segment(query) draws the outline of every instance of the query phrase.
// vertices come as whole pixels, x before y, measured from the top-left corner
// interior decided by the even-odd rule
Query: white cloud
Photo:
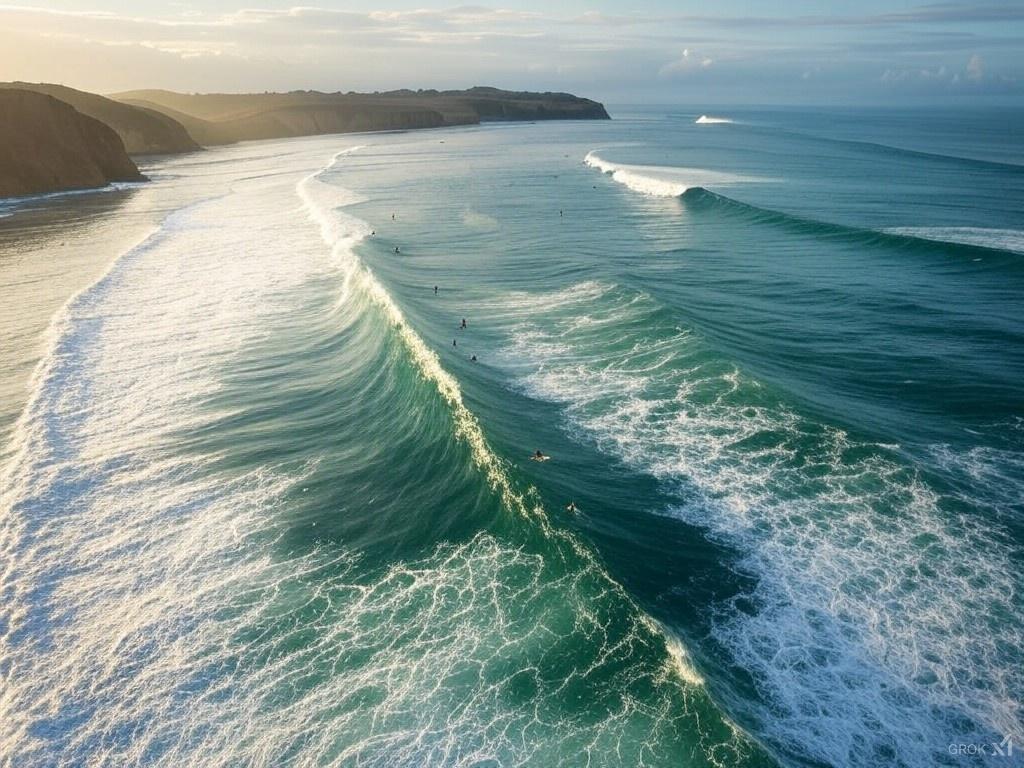
[[[370,13],[311,6],[274,5],[280,0],[230,7],[231,0],[221,0],[221,12],[199,3],[122,13],[6,5],[0,1],[0,78],[59,82],[101,92],[153,87],[200,91],[314,88],[324,90],[368,90],[404,87],[463,87],[475,84],[572,91],[603,99],[701,95],[711,77],[724,98],[780,100],[795,94],[799,102],[817,93],[832,99],[838,86],[851,97],[879,94],[878,56],[889,56],[881,79],[886,83],[904,82],[903,91],[933,92],[939,83],[991,85],[1019,81],[1024,72],[1005,51],[1016,44],[1009,30],[997,37],[957,31],[957,37],[910,34],[894,40],[893,27],[912,24],[908,18],[772,17],[770,25],[758,18],[646,14],[642,11],[559,16],[554,5],[533,5],[541,11],[466,6],[446,9],[388,10],[386,2]],[[859,24],[857,43],[827,30],[830,24],[845,29]],[[952,65],[951,39],[971,59]],[[812,20],[821,33],[810,38],[805,32]]]
[[[714,63],[713,59],[707,56],[701,56],[688,48],[684,48],[680,56],[676,59],[662,66],[659,71],[659,75],[665,77],[689,73],[707,69],[711,67]]]
[[[906,68],[890,68],[885,70],[880,78],[883,83],[916,83],[921,84],[928,83],[966,86],[990,81],[992,78],[986,78],[984,60],[977,54],[973,54],[963,70],[955,70],[943,65],[930,67]],[[1002,83],[1003,75],[997,76]]]

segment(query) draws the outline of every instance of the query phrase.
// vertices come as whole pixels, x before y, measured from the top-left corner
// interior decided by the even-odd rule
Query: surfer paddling
[[[541,462],[549,460],[550,456],[543,454],[538,448],[531,457],[531,460]]]

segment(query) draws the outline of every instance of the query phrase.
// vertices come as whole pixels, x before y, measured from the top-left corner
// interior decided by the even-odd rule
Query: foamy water
[[[1021,583],[1004,540],[980,524],[949,517],[943,509],[951,503],[904,463],[899,448],[860,443],[841,430],[816,423],[790,410],[757,380],[711,355],[695,334],[663,324],[652,298],[610,285],[588,282],[551,294],[509,296],[502,310],[522,319],[513,329],[504,358],[530,396],[562,405],[569,429],[635,468],[674,488],[685,502],[665,509],[744,553],[736,568],[757,578],[755,590],[721,607],[712,634],[736,665],[751,673],[762,699],[757,713],[771,739],[827,764],[878,765],[894,750],[906,765],[934,766],[936,746],[951,737],[988,741],[1003,733],[1020,740],[1020,705],[1015,693],[1024,683],[1011,659],[1024,652],[1021,623],[1010,618]],[[980,468],[975,475],[999,493],[1021,496],[1024,485],[1001,474],[986,478]],[[609,334],[619,334],[631,329],[609,354]],[[985,558],[964,558],[963,552],[985,551]],[[732,705],[744,710],[752,704],[738,700]]]
[[[584,158],[585,164],[608,175],[615,181],[636,192],[656,197],[679,197],[692,187],[724,187],[735,184],[756,182],[760,179],[696,168],[631,165],[611,163],[603,159],[592,150]]]
[[[1021,264],[1013,252],[1014,169],[815,137],[848,117],[802,115],[792,131],[783,112],[716,131],[676,118],[461,129],[252,143],[152,163],[153,184],[96,213],[88,195],[44,201],[0,221],[0,257],[59,263],[58,241],[91,255],[40,324],[15,311],[0,314],[0,330],[42,360],[23,393],[0,394],[14,421],[0,491],[0,760],[21,765],[551,766],[988,765],[951,745],[1021,741],[1021,507]],[[12,307],[24,306],[47,269],[26,269],[3,289]],[[955,232],[933,201],[957,180]],[[52,230],[53,216],[79,206],[86,224]],[[914,239],[879,232],[910,222]]]
[[[711,704],[682,646],[643,614],[575,537],[550,527],[533,491],[514,482],[463,399],[459,385],[352,249],[372,232],[369,224],[343,210],[365,199],[328,179],[360,148],[348,147],[310,174],[308,152],[259,174],[251,163],[228,175],[218,191],[170,213],[150,236],[120,257],[101,280],[72,299],[64,310],[15,437],[17,452],[3,480],[0,516],[0,666],[7,681],[0,702],[0,750],[21,766],[91,763],[117,765],[463,765],[598,760],[616,746],[636,764],[695,748],[703,764],[744,757],[755,748]],[[254,348],[290,352],[276,337],[295,323],[352,335],[351,360],[384,353],[391,381],[411,360],[425,414],[437,396],[447,409],[447,429],[435,438],[464,445],[483,484],[522,525],[538,530],[543,547],[505,540],[485,531],[427,548],[419,556],[375,563],[342,542],[318,539],[295,548],[291,515],[331,456],[326,446],[298,461],[273,450],[259,462],[237,458],[287,426],[252,430],[245,441],[220,439],[265,397],[288,398],[288,386],[272,375],[263,394],[238,384],[272,359],[252,357]],[[331,374],[353,386],[381,373],[357,369]],[[582,720],[565,712],[567,693],[595,710]],[[557,659],[549,652],[562,644],[577,650]],[[315,298],[326,287],[315,313],[299,297]],[[365,442],[360,450],[381,450],[385,442]],[[331,371],[330,355],[315,364]]]

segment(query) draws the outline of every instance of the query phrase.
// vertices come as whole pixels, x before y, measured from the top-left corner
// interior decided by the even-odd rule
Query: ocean
[[[143,162],[150,184],[0,204],[0,766],[1016,766],[1024,747],[1024,111],[720,109],[710,114],[678,107],[618,108],[609,122],[550,122],[254,142]]]

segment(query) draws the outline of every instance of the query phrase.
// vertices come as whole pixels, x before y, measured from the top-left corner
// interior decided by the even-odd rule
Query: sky
[[[1024,105],[1024,0],[929,3],[873,0],[774,0],[635,0],[631,2],[514,0],[476,6],[432,4],[427,0],[308,0],[309,6],[271,0],[203,0],[176,2],[145,0],[36,0],[21,4],[0,2],[0,80],[52,81],[103,94],[144,87],[196,92],[237,92],[275,90],[373,91],[400,88],[458,88],[484,84],[516,89],[569,91],[613,104],[729,104]]]

